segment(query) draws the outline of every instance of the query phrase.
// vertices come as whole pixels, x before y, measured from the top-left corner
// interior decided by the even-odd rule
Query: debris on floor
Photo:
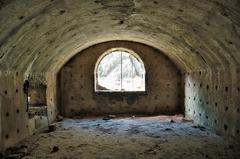
[[[15,150],[8,153],[9,157],[15,157],[24,156],[24,159],[92,159],[96,158],[101,159],[153,159],[165,159],[163,158],[176,159],[180,158],[189,159],[201,159],[205,158],[214,159],[218,159],[239,158],[240,154],[240,143],[230,138],[225,138],[217,135],[206,129],[202,132],[203,127],[194,124],[190,122],[184,122],[179,116],[175,117],[175,116],[168,117],[164,116],[146,117],[135,117],[133,120],[130,116],[122,118],[118,117],[111,121],[108,115],[109,120],[106,122],[101,118],[79,119],[65,119],[61,122],[56,122],[57,128],[55,131],[48,133],[40,133],[28,138],[19,144],[26,145],[20,152]],[[168,121],[175,120],[173,124]],[[28,152],[25,148],[29,150]]]

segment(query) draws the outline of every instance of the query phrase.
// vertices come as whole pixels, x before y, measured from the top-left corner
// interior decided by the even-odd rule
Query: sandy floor
[[[30,155],[23,157],[26,159],[34,158],[79,159],[108,159],[112,158],[123,159],[183,159],[201,159],[205,158],[214,159],[232,158],[239,159],[240,155],[240,143],[236,141],[230,141],[216,135],[201,127],[199,127],[190,122],[182,121],[182,117],[171,117],[157,116],[155,117],[118,118],[109,120],[95,119],[65,119],[64,121],[57,123],[57,130],[53,132],[37,134],[29,138],[21,144],[26,145],[30,154]]]

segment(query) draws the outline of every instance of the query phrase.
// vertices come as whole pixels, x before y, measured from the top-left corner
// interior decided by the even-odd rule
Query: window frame
[[[147,92],[147,75],[145,65],[140,56],[132,50],[122,47],[117,47],[109,49],[100,55],[98,59],[96,63],[95,63],[93,79],[94,84],[94,88],[93,89],[96,94],[102,93],[106,94],[111,93],[117,94],[121,94],[123,93],[128,95],[129,94],[135,93],[142,94],[146,94]],[[120,51],[128,53],[133,56],[143,65],[144,71],[144,88],[146,88],[142,91],[127,91],[121,90],[117,91],[111,90],[97,90],[98,78],[98,67],[100,63],[103,59],[106,56],[116,51]]]

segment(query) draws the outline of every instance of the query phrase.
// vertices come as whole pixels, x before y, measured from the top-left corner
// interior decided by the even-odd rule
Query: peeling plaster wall
[[[62,69],[60,73],[61,89],[61,111],[64,116],[70,117],[82,115],[96,115],[119,114],[170,114],[181,113],[183,107],[181,100],[183,93],[181,85],[182,78],[181,77],[181,73],[171,61],[159,51],[146,45],[132,42],[116,41],[112,42],[102,43],[91,47],[81,52],[68,62]],[[93,79],[95,65],[98,59],[103,53],[112,48],[116,48],[117,47],[121,47],[133,50],[136,53],[140,56],[144,63],[146,71],[146,93],[106,93],[94,92],[94,77]]]

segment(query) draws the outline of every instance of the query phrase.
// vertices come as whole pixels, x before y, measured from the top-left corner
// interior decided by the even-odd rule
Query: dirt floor
[[[115,118],[111,119],[107,118],[71,119],[65,119],[62,121],[57,123],[57,130],[52,132],[37,134],[27,139],[23,142],[19,144],[26,148],[29,154],[23,158],[25,159],[40,158],[44,159],[48,158],[63,159],[116,159],[181,159],[201,159],[205,158],[212,159],[224,159],[229,158],[234,159],[239,159],[240,153],[240,143],[236,140],[228,139],[217,135],[207,130],[203,127],[195,125],[192,122],[186,121],[180,116],[166,117],[168,116],[157,116],[153,117],[133,117]]]

